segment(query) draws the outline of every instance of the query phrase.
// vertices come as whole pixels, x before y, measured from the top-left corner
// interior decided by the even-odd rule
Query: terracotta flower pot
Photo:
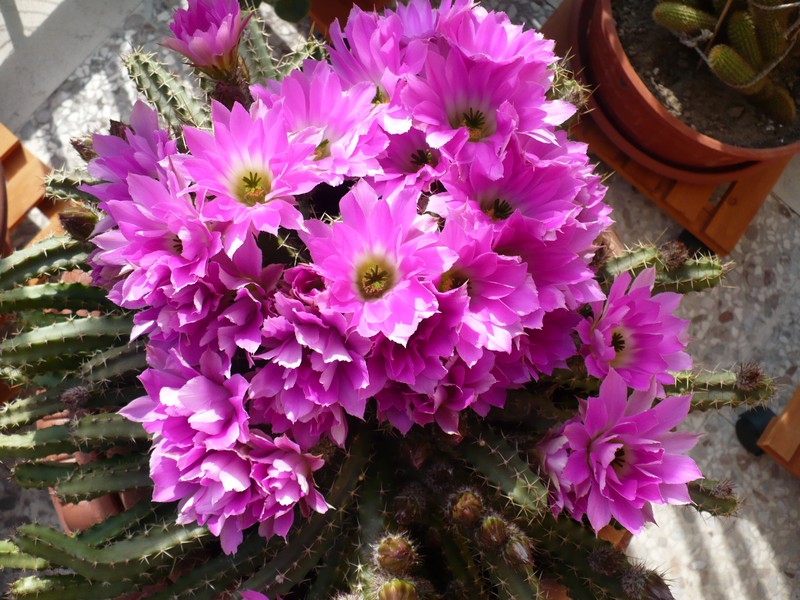
[[[760,149],[745,148],[727,144],[696,131],[668,112],[636,74],[621,45],[612,13],[611,0],[565,0],[561,21],[568,19],[567,45],[572,48],[574,70],[594,91],[590,100],[590,118],[606,136],[637,163],[671,179],[695,183],[716,183],[735,180],[762,167],[763,163],[790,156],[800,151],[800,141],[780,147]]]
[[[342,26],[345,22],[354,4],[365,10],[380,10],[388,4],[388,0],[312,0],[309,14],[316,29],[328,37],[328,31],[334,20],[338,19]]]

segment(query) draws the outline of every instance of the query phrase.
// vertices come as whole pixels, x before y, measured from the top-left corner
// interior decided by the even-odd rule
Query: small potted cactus
[[[564,0],[547,32],[558,39],[560,52],[572,51],[574,68],[584,84],[592,88],[592,120],[611,142],[640,165],[668,179],[706,185],[732,181],[756,173],[768,164],[787,159],[800,150],[800,141],[789,140],[773,147],[753,148],[726,143],[695,130],[670,112],[645,84],[631,63],[620,40],[614,16],[614,7],[623,4],[626,11],[642,11],[681,38],[665,42],[681,47],[681,42],[697,49],[698,69],[704,61],[719,77],[716,81],[722,88],[735,87],[774,118],[775,125],[795,121],[795,98],[782,86],[781,73],[792,67],[797,39],[793,25],[799,9],[792,3],[707,0],[625,2],[621,0]]]
[[[798,7],[776,0],[750,2],[743,0],[730,2],[719,0],[704,2],[685,0],[681,1],[663,1],[656,5],[652,14],[654,20],[680,38],[682,42],[698,49],[711,70],[723,83],[749,97],[778,122],[790,124],[798,117],[795,101],[788,89],[781,84],[781,73],[793,68],[789,59],[797,57],[796,34],[792,30]]]
[[[72,534],[31,522],[0,543],[0,566],[28,571],[9,590],[12,598],[193,598],[391,600],[560,597],[644,600],[672,598],[664,577],[597,535],[606,529],[639,533],[653,518],[653,504],[681,504],[716,515],[732,514],[738,502],[729,485],[704,479],[688,453],[699,436],[676,428],[690,411],[764,403],[774,384],[758,371],[709,373],[693,368],[684,321],[674,314],[682,295],[715,286],[728,269],[715,257],[693,256],[679,243],[611,252],[606,241],[611,221],[602,183],[585,153],[560,127],[575,110],[551,91],[559,65],[549,41],[469,2],[412,2],[380,15],[355,9],[328,47],[316,41],[279,60],[271,56],[260,21],[226,0],[196,0],[176,15],[170,46],[186,56],[200,82],[182,82],[151,55],[137,50],[126,64],[143,97],[126,120],[82,144],[87,172],[54,174],[46,184],[49,196],[73,203],[63,222],[69,235],[44,241],[0,261],[0,305],[12,324],[0,339],[1,375],[17,392],[0,413],[0,457],[17,459],[11,477],[23,487],[51,489],[65,503],[119,494],[120,513]],[[53,455],[89,451],[95,460],[82,464],[53,461]],[[68,421],[36,430],[35,420],[66,410]],[[60,272],[87,270],[92,284],[59,281]],[[148,492],[132,502],[128,489]]]

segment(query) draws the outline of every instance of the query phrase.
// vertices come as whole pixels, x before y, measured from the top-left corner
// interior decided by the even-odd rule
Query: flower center
[[[264,203],[266,197],[271,190],[271,176],[266,172],[252,171],[248,171],[236,180],[234,196],[242,203],[248,206],[253,206],[259,203]]]
[[[618,475],[623,468],[624,468],[626,463],[625,447],[623,446],[616,450],[614,458],[611,463],[611,465],[617,473]]]
[[[372,104],[384,104],[389,102],[388,93],[380,86],[376,86],[376,93],[372,100]]]
[[[372,258],[364,263],[357,271],[357,288],[363,300],[370,300],[380,298],[394,286],[395,282],[395,274],[393,269],[385,260],[378,258]]]
[[[420,149],[411,154],[411,165],[418,170],[424,166],[433,164],[433,156],[430,149]]]
[[[493,221],[505,220],[510,217],[514,210],[514,208],[506,201],[496,197],[495,199],[487,202],[486,201],[481,203],[481,210]]]
[[[473,142],[478,141],[487,136],[486,127],[486,118],[483,112],[479,110],[477,111],[470,107],[467,112],[462,113],[459,125],[463,127],[466,127],[469,133],[469,141]]]
[[[183,251],[183,245],[181,240],[178,235],[173,235],[171,242],[171,248],[176,255],[182,255]]]
[[[331,156],[330,147],[330,141],[324,138],[316,147],[313,153],[314,160],[317,161]]]
[[[454,267],[445,272],[442,276],[439,284],[437,287],[440,292],[446,292],[468,283],[469,280],[467,274],[461,270]]]
[[[618,330],[614,330],[612,333],[612,338],[611,342],[612,346],[616,353],[622,352],[625,348],[625,340],[623,334]]]

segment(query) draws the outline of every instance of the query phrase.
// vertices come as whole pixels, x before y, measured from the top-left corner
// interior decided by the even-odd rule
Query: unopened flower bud
[[[76,240],[85,241],[90,237],[98,221],[98,217],[91,209],[78,205],[67,207],[59,213],[59,218],[62,226],[67,233]]]
[[[513,526],[508,526],[509,534],[504,549],[504,553],[507,560],[512,566],[531,566],[533,563],[533,556],[532,543],[529,537]]]
[[[404,580],[394,579],[382,585],[378,593],[378,600],[418,600],[419,597],[414,584]]]
[[[381,540],[376,548],[375,559],[379,566],[392,575],[399,576],[406,575],[411,571],[417,560],[417,553],[412,543],[402,535],[388,535]]]
[[[641,565],[631,564],[623,575],[621,581],[623,590],[627,596],[634,600],[675,600],[662,576],[655,572],[648,569]]]
[[[72,146],[84,161],[88,163],[97,156],[93,148],[93,142],[91,136],[86,136],[78,138],[72,138],[70,142]]]
[[[483,514],[483,502],[480,496],[469,490],[464,490],[455,497],[450,510],[450,516],[452,521],[457,525],[466,528],[474,527]]]
[[[505,543],[508,537],[508,526],[504,519],[497,515],[493,515],[484,518],[478,531],[478,539],[481,544],[489,548],[499,548]]]

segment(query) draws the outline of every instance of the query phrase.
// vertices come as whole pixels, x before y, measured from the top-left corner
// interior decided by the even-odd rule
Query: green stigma
[[[505,219],[509,218],[514,211],[514,208],[506,201],[496,197],[494,200],[487,202],[481,202],[481,210],[493,221],[505,220]]]
[[[462,113],[462,117],[460,125],[467,128],[469,133],[469,141],[475,142],[481,140],[485,135],[485,131],[486,119],[482,111],[474,111],[471,107],[468,112]]]
[[[393,269],[382,259],[373,258],[365,263],[358,269],[356,283],[360,296],[365,300],[373,300],[381,297],[393,287],[395,283],[395,275]]]
[[[616,353],[622,352],[625,348],[625,340],[621,332],[617,330],[612,332],[612,339],[611,343]]]
[[[418,169],[422,168],[425,165],[429,165],[433,164],[433,157],[431,152],[428,148],[424,150],[420,149],[411,154],[411,164]]]
[[[234,195],[239,201],[248,206],[253,206],[260,203],[264,203],[266,197],[271,190],[271,178],[267,173],[252,171],[248,171],[245,175],[241,176],[236,182]]]
[[[313,153],[314,160],[317,161],[331,156],[330,147],[330,141],[324,138],[316,147]]]

